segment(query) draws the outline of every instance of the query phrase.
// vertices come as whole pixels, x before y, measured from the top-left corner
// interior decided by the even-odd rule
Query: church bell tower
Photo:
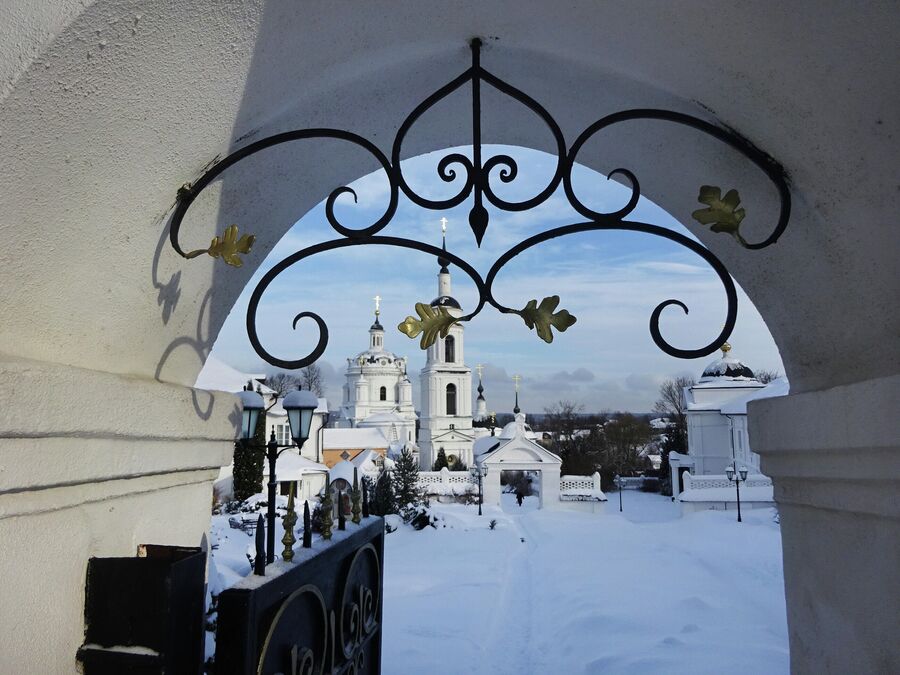
[[[421,396],[421,423],[419,436],[420,458],[422,469],[430,470],[440,449],[444,450],[450,462],[460,461],[470,467],[472,463],[472,445],[474,438],[472,424],[472,380],[471,371],[464,363],[464,327],[455,323],[444,338],[439,337],[427,350],[426,363],[420,374]],[[439,258],[438,295],[430,304],[434,308],[444,307],[452,316],[461,316],[463,312],[457,300],[452,296],[451,279],[448,260]],[[442,228],[445,232],[446,219],[442,219]]]

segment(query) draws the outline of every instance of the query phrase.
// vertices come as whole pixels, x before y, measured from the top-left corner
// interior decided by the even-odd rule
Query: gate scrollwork
[[[261,650],[257,670],[257,675],[357,675],[366,672],[367,658],[366,647],[380,629],[378,617],[381,577],[379,558],[375,547],[370,543],[358,548],[348,567],[338,596],[340,604],[336,609],[329,609],[322,591],[317,586],[310,584],[304,585],[285,599],[273,618]]]
[[[257,310],[263,294],[275,278],[291,266],[320,253],[356,246],[379,245],[418,251],[438,258],[445,265],[454,265],[472,280],[478,292],[477,306],[464,316],[450,316],[443,307],[435,310],[444,316],[423,316],[425,304],[417,303],[418,318],[410,316],[397,327],[411,338],[423,334],[421,348],[426,348],[448,324],[472,320],[487,304],[504,314],[517,314],[543,341],[552,342],[554,329],[561,333],[577,320],[565,310],[555,311],[560,299],[556,295],[530,300],[521,308],[505,306],[494,295],[493,282],[505,264],[528,249],[555,238],[591,231],[629,231],[664,238],[692,251],[710,265],[722,284],[728,306],[722,330],[706,344],[694,349],[678,348],[667,341],[659,330],[662,311],[674,307],[688,313],[688,306],[678,299],[666,299],[651,312],[649,329],[656,347],[674,357],[690,359],[712,354],[729,338],[737,319],[737,295],[735,285],[722,262],[705,246],[673,229],[631,219],[642,193],[637,175],[625,167],[612,168],[606,178],[621,177],[631,191],[625,206],[607,213],[592,209],[576,194],[572,175],[579,153],[590,140],[613,127],[640,120],[693,129],[724,144],[744,157],[768,178],[778,196],[778,216],[767,237],[749,242],[739,229],[749,210],[742,205],[738,190],[709,185],[700,185],[698,202],[706,206],[689,215],[713,232],[731,235],[737,244],[750,251],[772,246],[785,230],[791,213],[791,195],[785,171],[774,159],[732,130],[677,111],[642,108],[620,111],[601,118],[586,128],[568,148],[561,128],[548,111],[530,96],[486,70],[481,64],[481,40],[471,40],[472,66],[422,101],[400,124],[388,155],[366,138],[348,131],[329,128],[300,129],[273,135],[241,148],[215,164],[196,181],[179,189],[169,231],[172,249],[187,259],[206,253],[239,267],[241,254],[249,252],[254,236],[245,234],[239,238],[236,226],[229,226],[222,238],[216,237],[207,249],[184,251],[178,238],[185,214],[200,193],[230,167],[252,155],[281,144],[312,139],[333,139],[354,145],[374,158],[387,180],[390,192],[383,212],[369,225],[353,229],[340,222],[335,209],[339,198],[357,200],[357,193],[348,186],[337,187],[326,196],[325,219],[340,237],[302,248],[279,262],[262,277],[251,295],[245,321],[250,343],[261,358],[280,369],[300,369],[314,362],[323,354],[329,340],[326,322],[315,312],[302,311],[293,318],[294,330],[302,318],[315,323],[320,337],[309,355],[289,360],[272,354],[262,344],[257,333]],[[401,193],[416,205],[429,210],[445,210],[472,199],[468,222],[480,248],[491,218],[486,205],[508,212],[524,211],[546,203],[561,185],[570,206],[586,221],[548,229],[520,242],[499,256],[485,277],[453,252],[418,240],[381,235],[396,213]],[[522,201],[508,201],[499,196],[493,186],[515,182],[520,170],[514,158],[503,153],[483,158],[481,93],[483,84],[530,109],[551,132],[557,160],[552,178],[536,195]],[[457,90],[470,86],[472,99],[472,159],[458,152],[447,153],[437,164],[438,178],[449,185],[462,177],[462,185],[454,195],[444,199],[428,199],[409,186],[401,166],[402,146],[406,135],[423,114]]]

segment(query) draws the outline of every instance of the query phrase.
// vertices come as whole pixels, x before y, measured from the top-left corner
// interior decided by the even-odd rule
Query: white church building
[[[332,426],[339,428],[374,428],[381,432],[388,444],[398,444],[415,443],[416,424],[417,418],[412,398],[412,386],[407,374],[407,359],[385,350],[385,332],[380,320],[380,297],[376,296],[375,320],[369,330],[369,348],[348,359],[339,417]]]

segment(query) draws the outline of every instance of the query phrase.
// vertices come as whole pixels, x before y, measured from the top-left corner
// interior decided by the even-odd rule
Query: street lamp
[[[622,496],[622,485],[623,481],[620,475],[616,474],[614,478],[614,482],[618,489],[619,497],[619,509],[621,513],[623,511]]]
[[[728,480],[734,482],[736,486],[737,504],[737,521],[742,523],[740,496],[740,483],[747,481],[748,469],[743,466],[736,472],[733,465],[729,465],[725,470]]]
[[[237,394],[242,406],[242,421],[241,438],[246,441],[250,439],[254,434],[257,425],[259,413],[264,409],[264,402],[262,396],[251,389],[245,389]]]
[[[297,446],[301,448],[309,436],[313,414],[318,405],[318,399],[312,391],[298,389],[289,393],[283,400],[282,405],[287,414],[292,438]]]
[[[480,467],[475,463],[470,469],[470,474],[473,478],[477,478],[478,482],[479,495],[478,514],[480,516],[482,515],[483,493],[483,487],[482,480],[488,473],[488,466],[483,463]]]
[[[275,548],[275,528],[276,510],[275,506],[277,482],[276,477],[276,464],[278,456],[285,450],[295,445],[278,445],[273,428],[268,443],[264,446],[251,443],[252,434],[255,430],[259,414],[264,408],[263,398],[257,393],[247,390],[237,393],[242,405],[242,442],[252,449],[266,451],[269,470],[266,545],[266,564],[274,562]],[[296,390],[289,393],[285,398],[282,404],[287,414],[292,438],[296,446],[299,450],[308,438],[314,410],[318,405],[318,399],[311,391]]]

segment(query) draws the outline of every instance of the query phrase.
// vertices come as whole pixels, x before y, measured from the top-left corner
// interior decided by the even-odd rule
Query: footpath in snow
[[[488,508],[480,519],[474,507],[434,505],[434,512],[442,518],[439,528],[419,532],[405,526],[386,536],[384,607],[384,672],[396,675],[636,673],[641,674],[711,673],[775,675],[790,672],[779,531],[772,508],[745,512],[743,524],[735,523],[735,512],[708,511],[677,518],[677,505],[659,495],[625,491],[623,514],[618,513],[618,495],[611,492],[605,514],[536,510],[530,499],[519,509],[512,495],[504,495],[504,509]]]

